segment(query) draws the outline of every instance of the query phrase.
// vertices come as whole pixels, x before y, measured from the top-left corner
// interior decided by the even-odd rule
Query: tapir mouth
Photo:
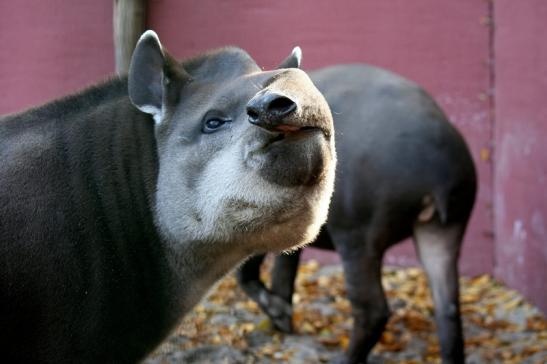
[[[274,126],[266,128],[265,129],[272,133],[273,137],[269,139],[265,147],[267,147],[275,143],[286,140],[297,140],[305,138],[309,135],[317,133],[323,134],[328,141],[330,137],[329,131],[319,127],[313,126],[298,126],[287,124],[279,124]]]
[[[300,132],[304,132],[310,130],[318,130],[322,131],[325,136],[329,138],[328,131],[316,126],[298,126],[287,124],[279,124],[273,128],[274,131],[278,131],[285,134],[288,134]]]
[[[288,135],[302,132],[306,132],[312,130],[320,130],[328,140],[331,134],[330,130],[321,126],[321,124],[314,121],[310,121],[305,124],[300,122],[299,125],[296,123],[294,123],[289,120],[288,122],[286,121],[279,123],[275,123],[261,122],[259,126],[269,131],[274,132],[282,133]]]

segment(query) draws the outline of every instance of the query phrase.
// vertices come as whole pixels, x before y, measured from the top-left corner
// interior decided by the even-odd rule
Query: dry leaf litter
[[[224,364],[285,363],[305,364],[310,363],[326,363],[339,356],[347,348],[352,324],[350,304],[346,298],[342,268],[338,266],[320,266],[315,260],[300,265],[294,300],[294,335],[286,335],[273,331],[269,322],[256,304],[245,296],[232,275],[225,277],[210,293],[183,321],[168,340],[146,360],[145,364],[198,363]],[[464,327],[467,363],[518,363],[541,364],[547,363],[547,321],[540,311],[525,301],[519,293],[505,287],[486,274],[477,277],[461,279],[461,303]],[[394,363],[407,364],[440,363],[439,348],[433,320],[433,307],[425,275],[419,268],[396,269],[387,267],[383,272],[383,283],[392,313],[383,335],[369,359],[369,363]],[[268,269],[264,268],[262,277],[268,281]]]

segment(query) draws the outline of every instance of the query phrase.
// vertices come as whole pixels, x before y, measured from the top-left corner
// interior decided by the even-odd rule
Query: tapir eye
[[[214,117],[216,118],[211,118],[206,120],[203,126],[202,131],[205,133],[212,133],[218,130],[219,129],[228,122],[230,122],[230,120],[218,118]]]

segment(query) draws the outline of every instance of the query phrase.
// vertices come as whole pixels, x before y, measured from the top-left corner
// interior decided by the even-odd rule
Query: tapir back
[[[386,215],[396,219],[409,219],[405,226],[412,226],[412,221],[422,207],[422,196],[433,194],[441,220],[456,220],[470,211],[474,198],[476,181],[474,166],[465,141],[430,96],[425,93],[421,87],[391,72],[368,65],[341,65],[326,68],[312,73],[312,78],[331,106],[335,122],[339,161],[337,173],[337,185],[329,219],[329,223],[342,219],[344,224],[353,219],[358,226],[372,211],[390,211]],[[397,231],[402,237],[410,235],[410,231]],[[462,205],[449,203],[449,200],[461,200]],[[409,208],[401,211],[402,204]],[[391,181],[380,185],[378,181]]]
[[[128,353],[146,352],[156,344],[142,339],[151,331],[165,331],[167,318],[158,315],[151,317],[150,312],[162,312],[162,307],[168,307],[166,287],[168,278],[161,269],[164,258],[153,224],[150,206],[156,171],[155,152],[152,121],[132,107],[124,93],[126,82],[118,80],[107,83],[74,96],[22,113],[5,117],[0,122],[0,300],[0,342],[8,362],[32,362],[38,358],[48,358],[52,363],[58,358],[74,358],[74,362],[101,362],[103,358],[94,355],[121,344],[110,340],[114,337],[124,337],[132,348]],[[155,286],[156,297],[134,295]],[[111,350],[119,355],[119,362],[133,361],[138,358],[123,358],[123,352]],[[42,348],[36,352],[28,352],[27,347]],[[123,307],[124,311],[116,312],[112,307]],[[97,346],[86,346],[91,341]],[[62,323],[73,322],[71,327]]]

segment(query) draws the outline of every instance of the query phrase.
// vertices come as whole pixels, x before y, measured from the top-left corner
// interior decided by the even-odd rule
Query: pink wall
[[[495,81],[496,149],[495,188],[496,275],[531,298],[547,313],[547,124],[547,44],[545,38],[547,31],[547,3],[543,0],[531,0],[517,3],[511,0],[496,0],[495,7],[496,36],[495,41]]]
[[[0,114],[14,112],[68,93],[103,78],[114,70],[112,26],[112,5],[110,1],[82,1],[50,0],[46,1],[18,0],[16,1],[0,1]]]
[[[546,6],[541,0],[529,1],[517,6],[510,0],[487,1],[467,0],[440,3],[435,0],[406,1],[356,0],[335,1],[325,0],[229,1],[207,0],[149,0],[149,26],[158,32],[164,45],[179,57],[188,56],[209,48],[230,44],[244,47],[265,68],[274,67],[296,45],[303,47],[305,68],[312,69],[334,63],[365,62],[388,68],[418,82],[431,92],[469,142],[479,173],[480,182],[478,199],[466,239],[460,265],[464,274],[494,273],[530,296],[545,309],[547,304],[541,278],[546,278],[545,219],[546,196],[542,189],[545,176],[546,151],[541,139],[546,133],[541,123],[547,113],[542,97],[546,94],[546,48],[540,36],[545,33]],[[105,77],[114,71],[112,43],[112,1],[0,1],[0,82],[2,86],[0,114],[15,111],[59,96]],[[407,243],[389,253],[387,262],[407,265],[416,263],[412,246]],[[495,8],[496,35],[494,40],[488,20],[493,3]],[[496,91],[495,109],[490,99],[494,70]],[[493,139],[496,143],[494,183],[491,148]],[[496,57],[495,69],[491,57],[494,49]]]

